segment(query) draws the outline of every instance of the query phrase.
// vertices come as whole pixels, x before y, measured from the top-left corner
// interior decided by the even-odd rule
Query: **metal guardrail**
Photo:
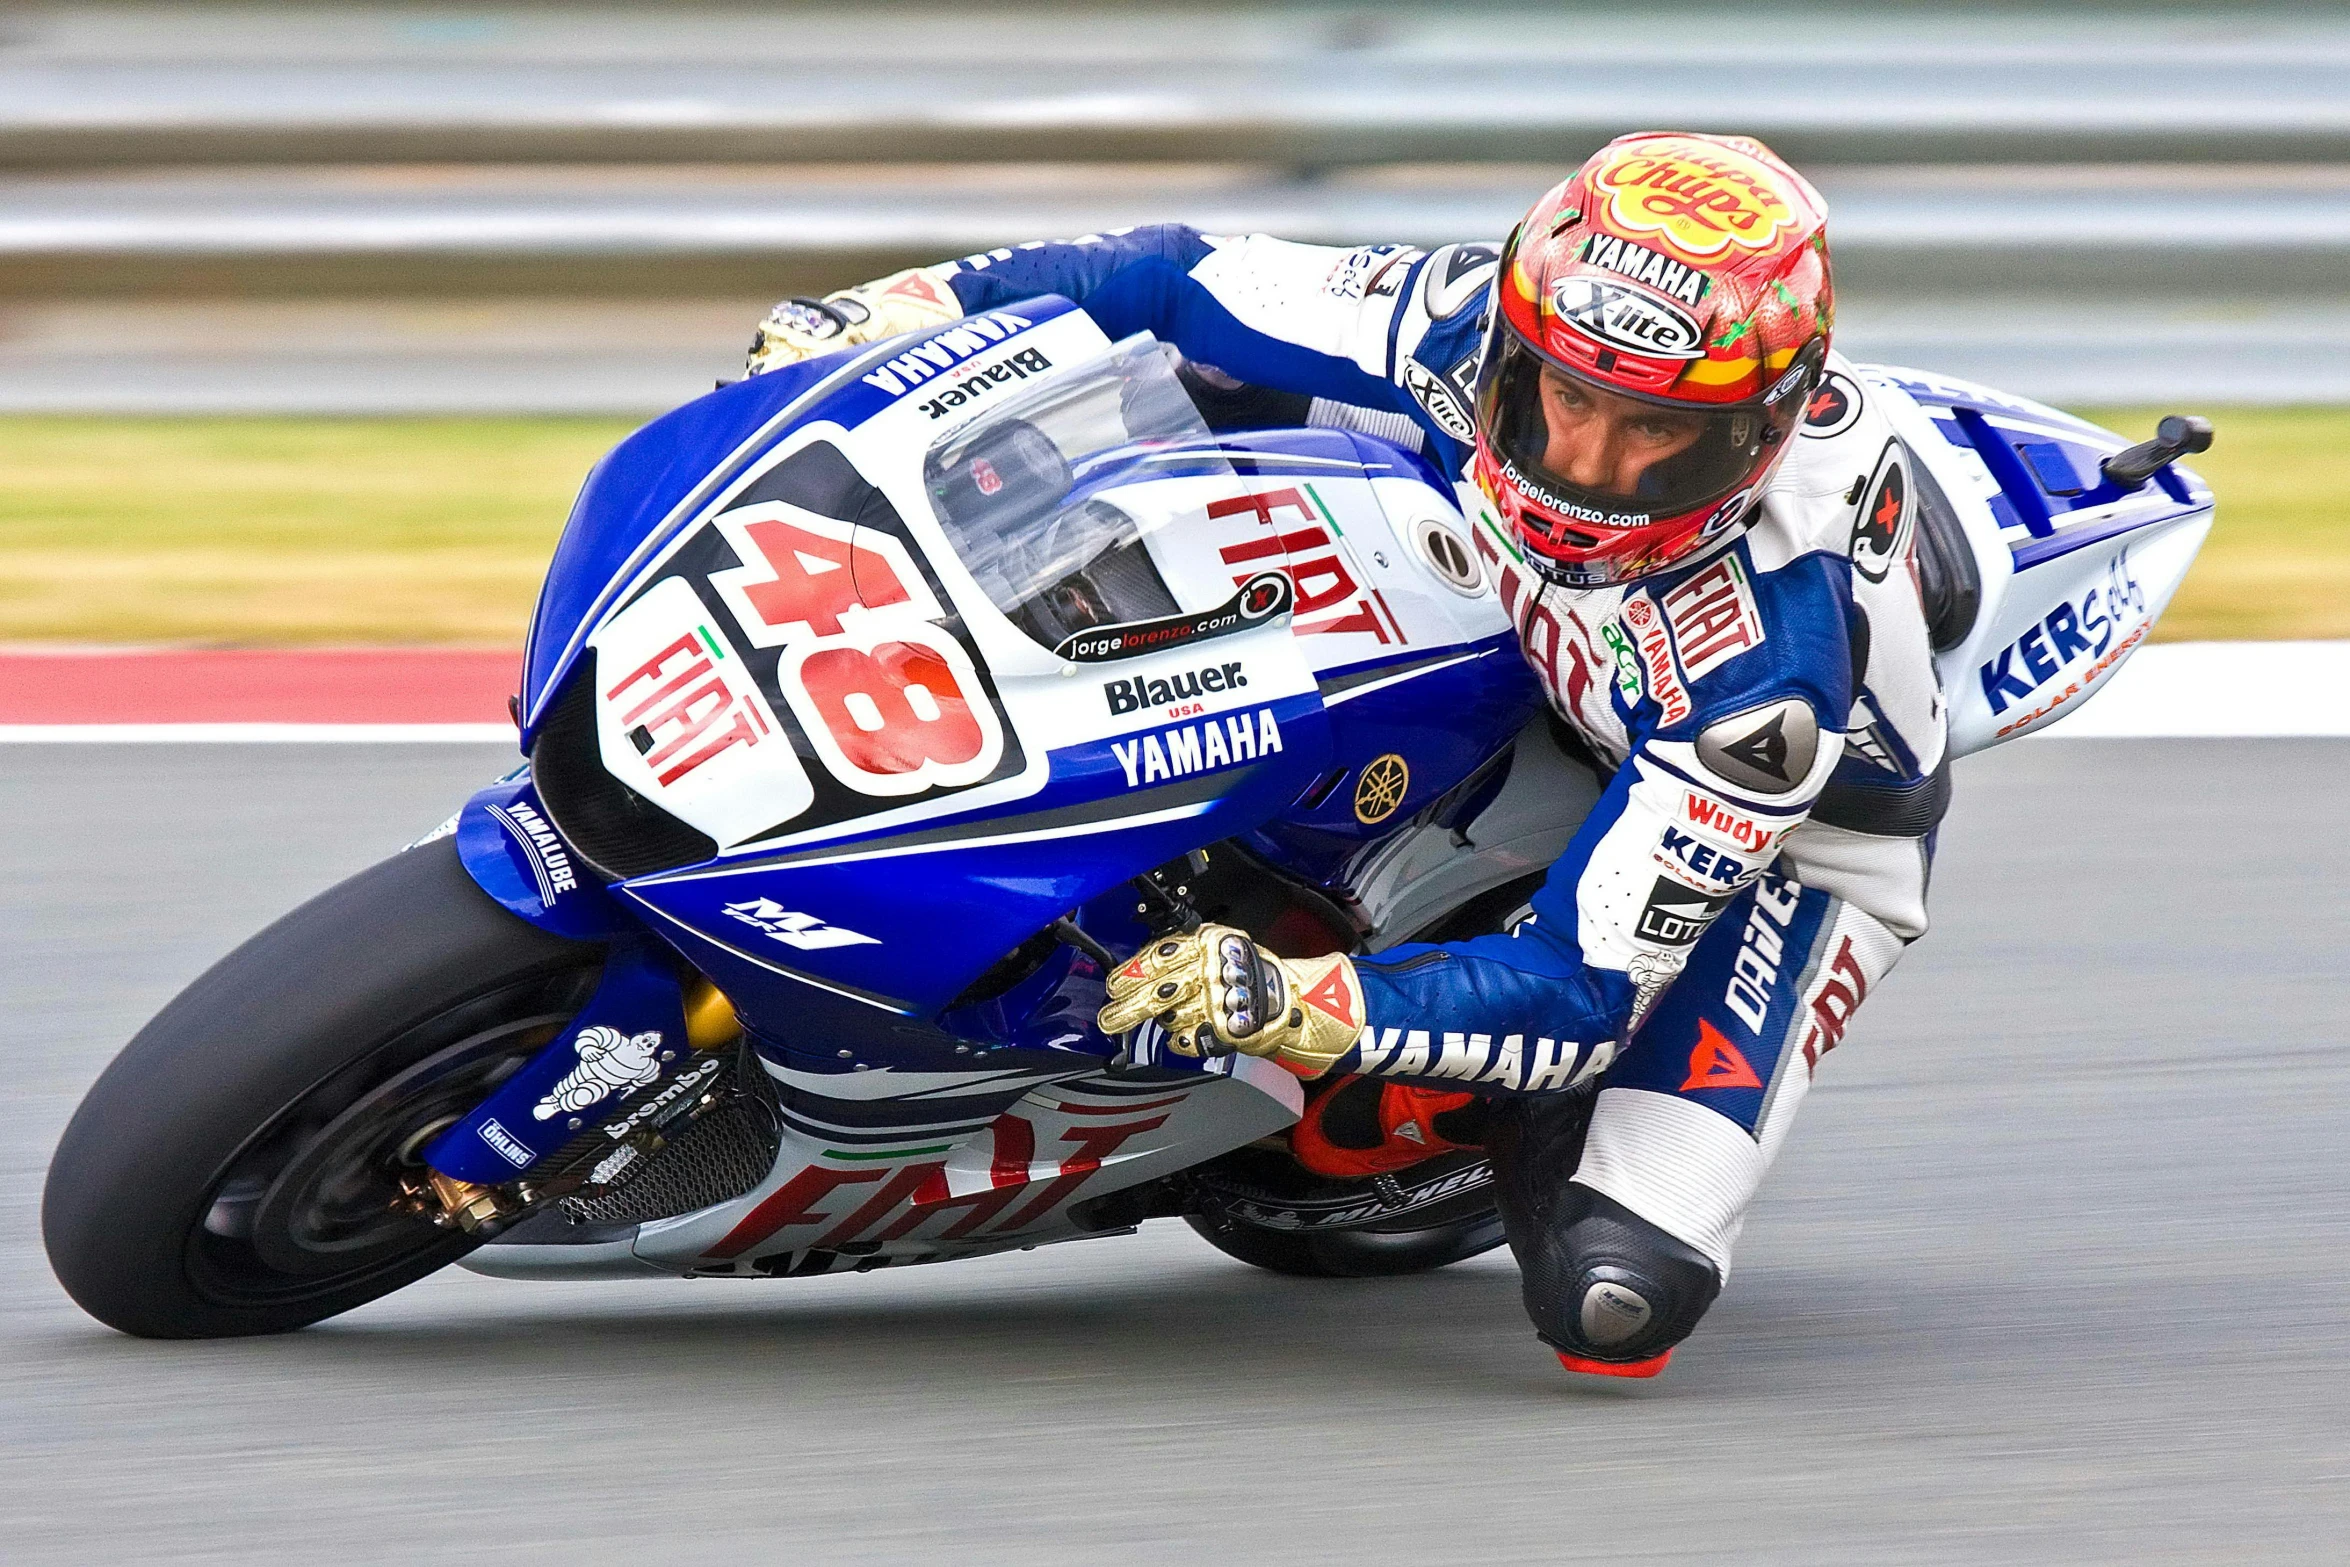
[[[1692,123],[1759,134],[1797,162],[2350,161],[2350,24],[2336,11],[1980,11],[1679,9],[1669,34],[1638,10],[1474,5],[1414,8],[1050,8],[524,11],[483,17],[295,5],[262,11],[58,9],[0,26],[0,166],[39,168],[254,162],[1241,161],[1308,169],[1408,161],[1574,161],[1625,128]]]
[[[1329,243],[1500,236],[1556,172],[1542,165],[1382,172],[1306,181],[1232,169],[940,170],[378,170],[192,171],[21,182],[0,201],[0,291],[25,293],[486,291],[771,293],[821,286],[994,246],[1121,225],[1181,219],[1217,233],[1264,231]],[[2350,280],[2350,170],[2290,166],[2264,171],[1815,168],[1829,201],[1841,283],[1860,292],[2022,292],[2067,288],[2191,290],[2232,295],[2342,292]]]

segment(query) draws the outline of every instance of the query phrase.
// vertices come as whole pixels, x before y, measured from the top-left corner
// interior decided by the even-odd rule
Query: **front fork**
[[[726,1061],[715,1052],[738,1037],[741,1029],[728,999],[704,978],[681,976],[674,955],[645,936],[614,941],[595,994],[557,1035],[504,1079],[479,1105],[434,1135],[421,1151],[422,1175],[409,1183],[411,1205],[435,1222],[477,1234],[493,1233],[549,1199],[606,1188],[661,1145],[665,1130],[703,1110]]]

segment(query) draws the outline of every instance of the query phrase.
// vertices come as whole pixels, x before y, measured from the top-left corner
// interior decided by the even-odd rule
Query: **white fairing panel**
[[[1965,382],[1906,369],[1862,367],[1909,449],[1946,494],[1966,531],[1981,584],[1981,605],[1965,640],[1936,659],[1947,700],[1950,757],[1967,755],[2035,730],[2079,708],[2144,641],[2183,579],[2212,523],[2211,493],[2191,474],[2184,474],[2194,501],[2183,506],[2153,484],[2105,503],[2064,512],[2049,533],[2002,525],[1990,502],[2002,488],[1975,448],[1946,434],[1947,408],[1909,395],[1908,386],[1978,403],[2002,436],[2095,445],[2106,456],[2128,443],[2037,404]]]

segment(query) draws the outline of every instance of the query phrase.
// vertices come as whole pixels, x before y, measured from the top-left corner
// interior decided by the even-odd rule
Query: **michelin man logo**
[[[663,1035],[657,1030],[629,1036],[607,1026],[596,1025],[583,1030],[574,1043],[579,1064],[533,1107],[534,1119],[545,1121],[559,1114],[583,1112],[616,1092],[632,1091],[653,1081],[660,1073],[659,1053]]]
[[[1635,987],[1635,997],[1627,1030],[1636,1032],[1657,1000],[1685,966],[1686,955],[1679,952],[1660,953],[1641,951],[1633,954],[1628,967],[1628,975]]]

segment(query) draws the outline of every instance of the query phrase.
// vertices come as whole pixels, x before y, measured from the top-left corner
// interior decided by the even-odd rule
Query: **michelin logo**
[[[608,1026],[596,1025],[583,1030],[574,1042],[579,1063],[533,1107],[533,1118],[543,1121],[563,1113],[577,1113],[593,1107],[615,1092],[627,1093],[654,1080],[661,1072],[660,1049],[664,1035],[656,1030],[630,1036]]]

